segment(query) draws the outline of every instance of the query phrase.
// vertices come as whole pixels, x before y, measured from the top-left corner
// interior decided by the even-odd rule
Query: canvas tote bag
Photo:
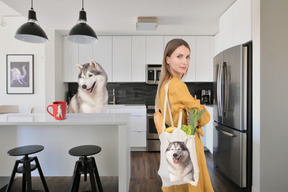
[[[195,142],[195,135],[188,135],[181,129],[182,117],[182,111],[180,111],[179,117],[178,124],[177,128],[171,133],[165,132],[165,126],[166,108],[168,108],[169,115],[172,127],[174,127],[173,122],[173,118],[172,116],[168,98],[168,88],[170,81],[165,85],[165,97],[164,106],[163,123],[162,132],[159,137],[161,145],[160,146],[160,165],[158,173],[162,180],[162,186],[167,187],[175,185],[179,185],[187,183],[197,186],[198,181],[199,177],[199,170],[196,153]]]

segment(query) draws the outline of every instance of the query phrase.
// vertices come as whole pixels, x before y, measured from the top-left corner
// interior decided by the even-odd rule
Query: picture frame
[[[34,55],[32,54],[7,54],[6,57],[6,93],[9,94],[34,94]]]

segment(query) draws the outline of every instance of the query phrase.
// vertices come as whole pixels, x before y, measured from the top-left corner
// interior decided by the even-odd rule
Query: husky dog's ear
[[[166,139],[170,145],[170,143],[171,143],[167,137]]]
[[[78,68],[79,72],[82,70],[83,66],[78,63],[76,63],[76,65]]]
[[[91,64],[94,68],[98,69],[98,65],[92,58],[90,61],[90,66]]]
[[[188,140],[188,138],[186,138],[184,142],[183,142],[185,146],[187,144]]]

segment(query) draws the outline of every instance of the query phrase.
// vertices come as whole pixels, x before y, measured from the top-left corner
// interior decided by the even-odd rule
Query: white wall
[[[46,75],[45,82],[45,89],[46,95],[45,102],[45,106],[47,106],[53,102],[54,101],[65,101],[65,95],[68,89],[68,88],[67,84],[64,84],[62,78],[63,61],[62,52],[62,35],[59,33],[55,31],[51,31],[47,30],[47,35],[50,41],[45,44],[45,54],[46,58],[45,63],[45,71]]]
[[[22,42],[14,38],[14,35],[19,26],[28,21],[23,17],[4,17],[4,26],[0,26],[0,43],[1,41],[0,50],[0,105],[7,105],[11,104],[15,105],[19,105],[20,112],[25,112],[29,113],[32,107],[34,107],[36,112],[40,112],[44,111],[45,107],[45,45],[41,44],[35,44]],[[34,54],[34,94],[6,94],[6,54]]]
[[[288,189],[288,184],[287,180],[288,170],[287,159],[288,161],[287,138],[288,134],[287,117],[287,111],[288,107],[287,100],[288,91],[287,87],[288,79],[287,77],[288,67],[287,55],[288,51],[288,27],[287,23],[288,13],[288,0],[260,0],[260,43],[259,47],[260,47],[260,74],[260,107],[260,137],[260,192],[286,192]]]
[[[260,136],[260,102],[261,98],[260,87],[260,0],[252,0],[252,28],[253,50],[253,86],[253,123],[253,147],[252,152],[253,150],[253,155],[252,160],[253,158],[252,177],[252,192],[260,192]]]

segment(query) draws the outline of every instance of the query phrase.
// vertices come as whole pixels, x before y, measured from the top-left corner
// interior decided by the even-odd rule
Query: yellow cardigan
[[[196,99],[192,97],[185,83],[178,79],[173,77],[170,82],[168,88],[168,96],[174,123],[176,127],[178,123],[179,113],[182,110],[188,111],[192,108],[196,108],[199,113],[202,109],[206,109],[205,113],[201,116],[198,123],[202,127],[206,125],[210,120],[210,115],[206,108],[199,103]],[[189,184],[177,185],[169,187],[162,187],[163,192],[214,192],[212,186],[207,168],[206,162],[203,145],[200,135],[204,136],[202,128],[199,128],[195,135],[195,139],[197,158],[199,169],[200,170],[199,175],[199,179],[198,183],[196,187]],[[164,112],[165,87],[166,81],[160,89],[159,98],[159,106],[161,111]],[[182,113],[182,124],[186,124],[186,112]],[[170,119],[167,111],[165,121],[170,127]]]

